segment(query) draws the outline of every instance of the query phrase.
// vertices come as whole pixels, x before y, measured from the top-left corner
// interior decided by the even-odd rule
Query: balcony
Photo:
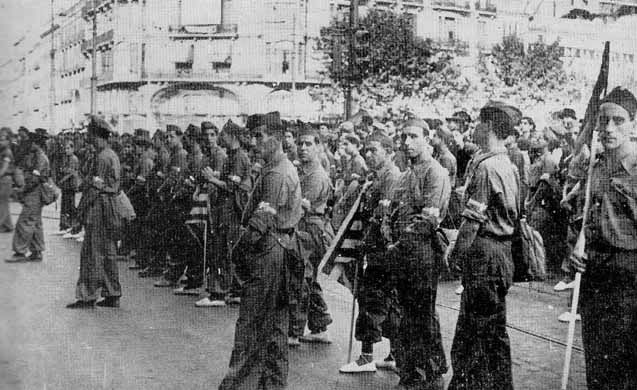
[[[432,8],[436,10],[469,13],[471,10],[471,6],[469,1],[463,1],[457,0],[459,1],[449,0],[432,0]]]
[[[100,84],[112,82],[114,79],[114,74],[112,70],[104,72],[103,73],[97,76],[97,81],[96,83],[98,87]],[[85,88],[87,89],[91,87],[91,80],[90,76],[86,78],[85,78],[80,81],[80,86],[81,88]]]
[[[100,50],[105,49],[113,45],[114,37],[114,30],[110,30],[96,37],[96,50]],[[82,42],[81,50],[83,54],[88,54],[92,49],[92,39],[89,39]]]
[[[475,9],[481,14],[494,15],[497,13],[497,9],[496,5],[492,4],[488,1],[487,4],[481,4],[481,2],[476,0],[475,5]]]
[[[97,9],[97,12],[102,12],[106,10],[112,9],[115,0],[87,0],[85,5],[82,8],[82,19],[89,20],[93,15],[93,11]]]
[[[432,40],[433,45],[439,49],[446,51],[450,51],[461,55],[465,55],[469,53],[469,43],[464,41],[457,40],[443,39],[438,40]]]
[[[232,38],[236,36],[238,31],[238,27],[237,24],[207,24],[203,25],[193,25],[169,26],[169,36],[173,39],[194,39],[201,38],[205,39],[214,38]]]

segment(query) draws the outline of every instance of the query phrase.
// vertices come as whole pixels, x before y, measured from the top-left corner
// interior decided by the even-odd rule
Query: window
[[[112,73],[113,69],[113,54],[112,50],[102,51],[101,61],[102,69],[102,74],[107,74]]]
[[[140,63],[139,46],[137,43],[131,43],[129,48],[130,52],[130,73],[137,73],[140,67]]]

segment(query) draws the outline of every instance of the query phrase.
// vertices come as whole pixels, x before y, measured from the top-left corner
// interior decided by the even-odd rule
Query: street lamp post
[[[91,115],[95,115],[96,93],[97,75],[96,64],[96,53],[97,31],[97,0],[91,0],[93,3],[92,31],[92,64],[90,89],[90,111]]]
[[[54,0],[50,0],[51,22],[50,26],[51,36],[50,63],[50,78],[49,101],[49,131],[55,132],[55,117],[54,108],[56,96],[55,77],[56,68],[55,67],[55,44],[54,39],[55,21]]]

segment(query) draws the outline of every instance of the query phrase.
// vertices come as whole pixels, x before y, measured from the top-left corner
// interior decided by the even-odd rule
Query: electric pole
[[[96,59],[97,25],[97,0],[91,0],[93,3],[92,30],[92,65],[91,82],[90,89],[91,87],[90,102],[90,111],[91,115],[95,115],[96,94],[97,74],[96,63]]]
[[[355,35],[358,28],[358,10],[359,0],[350,0],[349,17],[349,23],[348,38],[349,42],[348,59],[348,76],[345,83],[345,118],[348,119],[352,117],[352,92],[353,84],[352,79],[355,73]]]
[[[55,74],[56,71],[55,66],[55,46],[54,37],[55,23],[54,18],[55,14],[54,5],[54,0],[51,0],[50,4],[51,6],[51,22],[50,26],[51,36],[50,63],[50,78],[49,101],[49,131],[55,132],[55,117],[54,108],[56,96],[56,90],[55,83],[56,85]]]

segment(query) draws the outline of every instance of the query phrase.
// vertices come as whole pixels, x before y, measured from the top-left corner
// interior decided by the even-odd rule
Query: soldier
[[[391,232],[395,244],[390,246],[387,255],[392,285],[397,290],[398,300],[403,312],[395,348],[396,362],[400,377],[400,384],[406,388],[443,389],[442,375],[448,370],[443,348],[439,322],[435,308],[438,281],[442,266],[445,249],[441,243],[437,231],[440,223],[446,215],[451,192],[449,174],[431,155],[428,126],[423,120],[410,120],[404,125],[403,132],[408,155],[412,161],[411,165],[398,182],[392,199]],[[415,216],[418,220],[414,226]]]
[[[42,261],[42,253],[45,248],[42,224],[42,215],[41,186],[48,180],[50,173],[49,161],[44,151],[46,144],[47,137],[39,133],[29,133],[30,155],[23,159],[25,183],[20,195],[22,200],[23,207],[17,222],[12,245],[14,256],[6,260],[9,262]],[[27,250],[31,252],[30,256],[26,257]]]
[[[12,191],[14,167],[13,164],[14,157],[12,153],[9,137],[11,130],[5,127],[0,130],[0,233],[7,233],[13,231],[14,227],[11,218],[9,204]]]
[[[398,320],[398,313],[395,293],[388,289],[389,284],[387,265],[385,261],[386,247],[390,243],[383,235],[381,231],[381,223],[386,216],[396,183],[400,177],[400,171],[390,158],[393,151],[393,139],[379,134],[372,136],[366,143],[366,160],[374,176],[372,187],[366,192],[365,208],[368,212],[368,227],[365,231],[364,237],[365,253],[367,257],[367,266],[364,271],[358,270],[362,276],[356,296],[359,304],[359,312],[356,322],[356,339],[362,343],[361,356],[355,361],[341,367],[339,371],[345,373],[374,372],[378,368],[395,368],[395,359],[391,352],[387,358],[377,363],[373,363],[373,344],[380,342],[382,336],[389,338],[391,343],[397,336]],[[388,315],[391,310],[393,316]]]
[[[60,231],[65,233],[70,230],[75,220],[75,195],[79,187],[79,159],[75,155],[73,142],[68,138],[64,143],[64,151],[65,155],[60,167],[61,171],[61,175],[57,183],[60,188],[62,193],[61,198],[60,225]]]
[[[121,295],[116,256],[117,250],[115,238],[107,227],[113,223],[104,211],[113,207],[112,197],[116,196],[120,190],[120,166],[118,157],[109,146],[108,140],[111,133],[110,126],[101,119],[92,117],[88,127],[89,139],[95,146],[98,154],[90,175],[91,181],[83,196],[85,236],[80,255],[80,273],[76,289],[76,297],[77,301],[66,306],[71,309],[86,308],[93,308],[95,304],[105,307],[118,307]],[[100,289],[103,300],[96,303]]]
[[[448,147],[454,143],[453,134],[445,130],[440,126],[432,135],[432,145],[434,149],[434,156],[439,163],[448,171],[452,188],[455,188],[457,172],[457,164],[456,159]]]
[[[294,231],[302,215],[300,184],[296,170],[284,153],[282,147],[283,130],[280,121],[266,120],[265,124],[255,129],[257,153],[264,159],[265,164],[252,192],[244,214],[243,223],[247,229],[238,246],[248,249],[245,258],[236,257],[246,277],[242,292],[242,301],[235,331],[235,340],[229,370],[219,389],[282,389],[286,387],[288,371],[288,347],[287,343],[288,323],[287,263],[290,252],[297,245],[293,243]]]
[[[332,195],[332,185],[327,172],[320,164],[319,155],[322,149],[318,132],[309,127],[300,131],[298,143],[299,157],[301,161],[299,171],[301,190],[303,198],[302,203],[304,215],[299,224],[299,230],[310,234],[312,253],[308,261],[300,267],[297,277],[298,290],[292,300],[297,304],[291,305],[290,316],[289,344],[294,347],[299,344],[299,335],[301,341],[329,344],[331,341],[327,332],[327,326],[333,322],[323,297],[322,289],[317,280],[319,264],[335,234],[326,216],[327,204]],[[303,335],[306,323],[310,331],[308,335]]]
[[[457,323],[451,354],[453,369],[453,376],[449,389],[513,389],[509,339],[506,330],[506,295],[513,278],[513,263],[511,255],[511,243],[520,214],[519,177],[517,170],[508,158],[506,146],[506,138],[515,132],[514,128],[522,114],[516,108],[501,104],[492,104],[484,107],[480,113],[480,120],[483,125],[476,128],[475,137],[483,140],[484,152],[474,159],[465,194],[466,207],[463,213],[463,220],[450,261],[462,264],[464,290],[461,299],[461,311]]]
[[[637,277],[637,225],[635,219],[637,212],[637,145],[629,139],[635,128],[635,116],[637,112],[637,101],[632,93],[622,88],[615,88],[603,99],[598,115],[599,138],[603,149],[593,169],[591,185],[591,205],[588,221],[585,227],[586,238],[585,259],[571,255],[572,266],[582,274],[581,301],[582,333],[585,352],[587,384],[589,390],[608,389],[637,389]]]

